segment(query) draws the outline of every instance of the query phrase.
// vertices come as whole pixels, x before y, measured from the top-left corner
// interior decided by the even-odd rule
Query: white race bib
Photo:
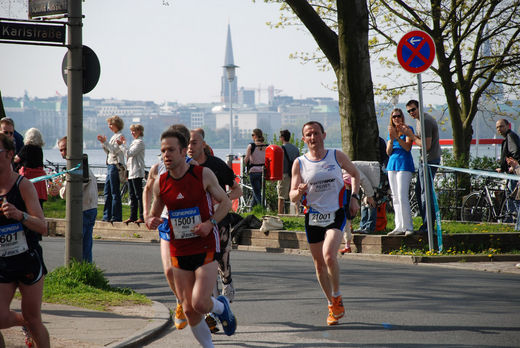
[[[174,234],[174,239],[184,239],[200,237],[200,236],[192,232],[195,226],[201,223],[201,219],[200,212],[198,207],[193,207],[195,208],[191,208],[169,211],[169,216]]]
[[[28,250],[28,246],[25,234],[23,227],[21,223],[16,223],[7,225],[0,226],[0,257],[7,257],[20,254]]]
[[[327,226],[331,224],[335,221],[335,212],[323,213],[321,213],[311,208],[309,212],[309,225],[314,226],[326,227]]]

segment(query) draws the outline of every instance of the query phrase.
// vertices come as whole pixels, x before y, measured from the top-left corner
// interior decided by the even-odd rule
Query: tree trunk
[[[378,143],[379,133],[375,110],[368,44],[368,11],[365,0],[342,1],[337,0],[338,24],[338,42],[340,61],[339,68],[335,70],[337,76],[343,151],[353,160],[366,160],[377,161],[379,156]]]
[[[329,28],[307,0],[285,0],[309,31],[328,60],[336,75],[338,84],[339,108],[341,126],[343,151],[353,160],[378,160],[379,152],[378,138],[379,134],[375,110],[368,46],[368,12],[366,0],[337,0],[338,34]]]

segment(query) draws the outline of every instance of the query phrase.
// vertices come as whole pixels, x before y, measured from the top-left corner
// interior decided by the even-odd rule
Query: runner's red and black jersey
[[[171,213],[171,211],[198,207],[200,212],[201,222],[207,221],[213,214],[213,208],[210,194],[204,190],[202,173],[203,167],[190,165],[189,169],[180,179],[172,178],[168,171],[160,176],[160,195],[161,199]],[[214,251],[220,253],[220,248],[218,231],[213,225],[213,230],[205,237],[199,237],[184,239],[175,239],[172,223],[169,218],[170,230],[170,246],[171,256],[182,256],[191,255]]]

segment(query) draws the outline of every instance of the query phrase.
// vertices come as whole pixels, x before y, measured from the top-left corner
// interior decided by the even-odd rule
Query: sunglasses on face
[[[409,113],[413,112],[417,110],[417,108],[413,107],[415,108],[408,109],[407,112]]]
[[[8,135],[12,135],[15,133],[13,132],[7,131],[3,131],[3,134]]]
[[[403,116],[399,115],[392,115],[392,118],[400,118]]]

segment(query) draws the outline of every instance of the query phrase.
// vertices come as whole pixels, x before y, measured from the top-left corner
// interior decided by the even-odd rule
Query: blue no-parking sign
[[[404,35],[399,42],[397,48],[397,57],[400,64],[406,71],[417,74],[426,71],[431,65],[435,57],[435,45],[431,36],[425,32],[418,30],[414,30]]]

